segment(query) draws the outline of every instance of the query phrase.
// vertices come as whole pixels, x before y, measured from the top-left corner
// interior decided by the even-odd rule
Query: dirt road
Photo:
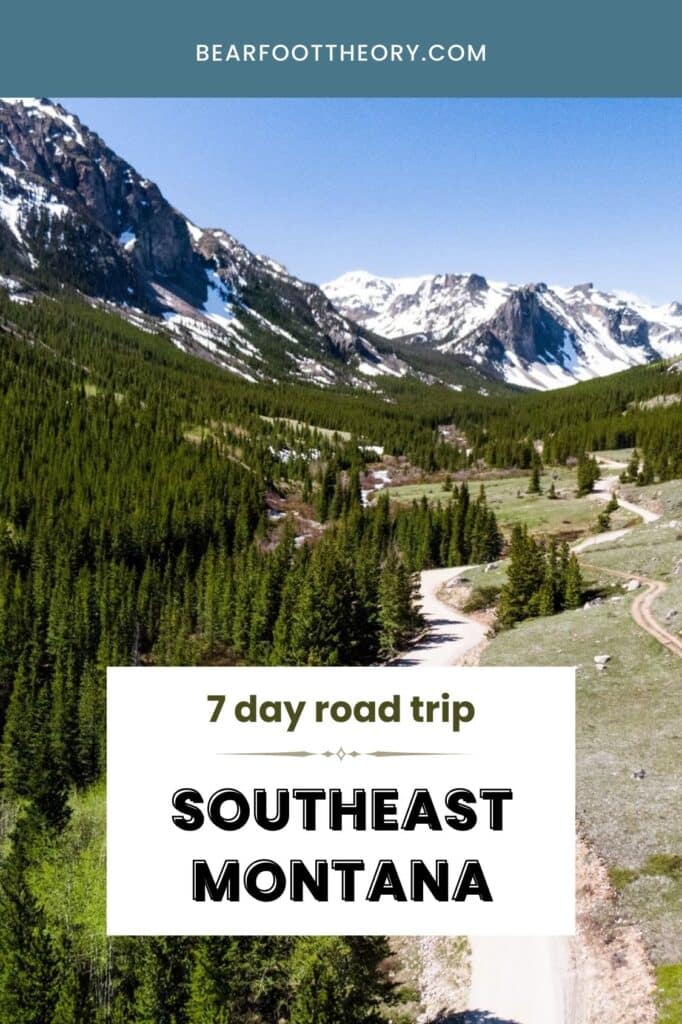
[[[479,1021],[488,1021],[492,1024],[573,1024],[573,970],[570,938],[557,937],[470,937],[472,968],[469,1002],[470,1010],[463,1015],[463,1024],[475,1024]]]
[[[666,584],[661,581],[641,578],[647,589],[637,595],[631,607],[631,613],[634,620],[651,635],[675,654],[682,657],[682,640],[669,632],[656,620],[653,611],[653,604],[667,588]]]
[[[611,476],[601,478],[595,482],[594,489],[590,497],[596,500],[609,500],[614,492],[618,490],[619,480],[618,476]],[[654,512],[642,506],[626,500],[616,493],[616,496],[619,506],[627,510],[640,517],[644,522],[649,523],[656,521],[660,518],[660,514]]]
[[[636,579],[641,583],[643,588],[631,605],[631,615],[635,622],[663,645],[677,655],[682,656],[682,641],[663,627],[654,616],[653,609],[654,602],[666,591],[667,585],[662,581],[631,573],[627,573],[584,562],[586,566],[626,580]],[[573,546],[573,551],[578,554],[595,545],[615,541],[628,533],[630,529],[613,530],[589,537]],[[623,499],[616,494],[619,505],[637,515],[646,523],[651,523],[661,519],[660,515],[650,510]],[[608,500],[618,484],[618,477],[608,477],[596,481],[593,497],[598,500]]]
[[[476,1024],[485,1020],[489,1024],[571,1024],[573,1017],[568,1009],[573,989],[569,939],[555,937],[509,938],[474,937],[469,939],[471,948],[471,985],[468,1001],[469,1011],[453,1013],[451,1019],[462,1024]],[[467,566],[425,571],[421,574],[421,605],[428,631],[420,641],[395,660],[392,665],[416,668],[455,665],[485,638],[486,627],[440,601],[437,596],[442,586],[467,572]],[[427,1005],[433,1002],[424,991],[423,996]]]
[[[591,547],[606,543],[615,541],[630,532],[631,527],[616,530],[612,530],[590,536],[572,546],[572,550],[577,554]],[[617,476],[603,477],[596,481],[593,492],[589,496],[592,500],[603,501],[609,501],[617,489],[619,481]],[[616,494],[619,506],[638,516],[646,523],[650,523],[659,519],[660,515],[634,503],[627,501]]]
[[[592,563],[583,560],[582,564],[589,568],[627,581],[632,580],[638,580],[642,588],[633,602],[630,609],[631,615],[635,622],[674,654],[682,657],[682,640],[664,628],[655,617],[653,611],[653,604],[667,589],[667,584],[662,581],[648,578],[638,574],[628,573],[608,568]],[[579,546],[572,549],[577,552],[584,549]]]
[[[440,601],[437,595],[442,586],[466,572],[467,566],[422,571],[420,578],[420,605],[426,624],[426,632],[420,640],[391,662],[391,666],[422,668],[455,665],[468,652],[485,638],[486,629],[481,623],[469,618]]]

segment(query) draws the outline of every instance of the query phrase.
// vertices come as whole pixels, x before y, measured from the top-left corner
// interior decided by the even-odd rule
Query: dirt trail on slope
[[[682,640],[671,633],[656,619],[653,610],[654,603],[667,589],[667,583],[633,573],[627,573],[583,561],[584,566],[627,580],[636,579],[646,588],[634,600],[630,609],[632,617],[636,623],[675,655],[682,656]],[[630,532],[629,528],[615,531],[609,531],[587,538],[572,547],[573,552],[579,554],[588,548],[603,543],[616,540]],[[639,516],[645,523],[652,523],[662,518],[659,514],[616,496],[619,505]],[[609,477],[597,481],[593,497],[598,500],[609,500],[619,481],[616,477]]]
[[[594,500],[603,500],[608,501],[616,490],[620,482],[617,476],[611,476],[598,479],[594,485],[594,489],[589,496]],[[661,518],[660,514],[635,503],[625,500],[616,493],[616,499],[621,507],[640,517],[644,522],[649,523],[654,522]]]
[[[617,905],[605,865],[582,839],[578,836],[576,868],[576,937],[571,946],[571,966],[573,981],[572,998],[568,1007],[570,1024],[654,1024],[656,1017],[654,998],[655,988],[653,974],[641,936],[636,928],[619,917]]]
[[[583,561],[583,565],[595,571],[605,573],[627,581],[636,579],[645,588],[638,593],[630,608],[631,616],[638,625],[674,654],[682,657],[682,640],[664,628],[655,617],[653,611],[653,603],[668,589],[666,583],[633,573],[625,573],[621,571],[603,567],[597,564]]]
[[[682,656],[682,641],[663,627],[654,616],[653,609],[654,602],[667,590],[667,585],[661,581],[642,578],[642,582],[648,584],[648,589],[636,597],[631,607],[631,613],[634,620],[661,643],[678,656]]]

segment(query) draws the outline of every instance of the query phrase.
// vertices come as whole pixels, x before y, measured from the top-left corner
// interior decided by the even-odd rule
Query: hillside
[[[106,304],[143,329],[163,332],[171,343],[250,381],[283,380],[309,382],[320,388],[342,383],[357,389],[381,391],[384,381],[409,376],[427,381],[433,379],[420,360],[394,354],[393,346],[340,314],[318,286],[299,280],[273,259],[253,253],[222,228],[199,228],[168,202],[157,185],[145,178],[63,107],[44,100],[0,100],[0,272],[10,279],[17,294],[29,288],[54,290],[67,286]],[[437,378],[450,385],[481,388],[491,376],[464,359],[440,361]]]

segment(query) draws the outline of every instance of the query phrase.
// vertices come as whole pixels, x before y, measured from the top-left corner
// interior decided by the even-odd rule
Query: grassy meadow
[[[679,925],[682,908],[682,822],[679,815],[679,755],[682,732],[682,708],[679,692],[679,659],[638,626],[630,616],[630,606],[637,593],[624,593],[621,581],[601,569],[645,574],[669,582],[669,588],[654,610],[661,622],[671,607],[682,610],[682,576],[673,575],[673,567],[682,555],[677,529],[666,517],[656,523],[639,527],[616,541],[585,551],[583,567],[587,587],[601,602],[555,616],[528,620],[496,636],[480,657],[483,665],[575,665],[577,669],[577,815],[586,836],[608,866],[624,915],[641,923],[654,963],[667,966],[681,960]],[[505,576],[503,564],[492,573],[473,568],[465,574],[472,587],[501,586]],[[611,657],[604,671],[598,671],[593,657],[606,654]],[[642,780],[632,776],[642,768],[646,774]],[[679,483],[668,492],[682,489]]]

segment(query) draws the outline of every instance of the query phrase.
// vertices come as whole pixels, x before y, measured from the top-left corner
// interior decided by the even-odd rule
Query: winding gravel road
[[[457,567],[422,571],[420,578],[420,607],[426,623],[426,631],[420,640],[391,662],[391,666],[419,668],[456,665],[465,654],[475,647],[485,638],[486,627],[440,601],[437,595],[442,586],[464,574],[470,566]]]
[[[670,632],[656,619],[653,609],[654,604],[667,588],[667,584],[660,580],[653,579],[634,573],[627,573],[584,562],[586,566],[626,580],[637,579],[643,586],[631,606],[631,615],[635,622],[675,655],[682,656],[682,640]],[[630,532],[630,528],[601,533],[587,538],[573,546],[572,550],[578,555],[589,548],[604,543],[615,541]],[[644,507],[625,500],[615,493],[619,506],[637,515],[646,523],[652,523],[660,519],[661,515]],[[600,479],[596,483],[592,497],[597,500],[609,500],[618,487],[618,477],[613,476]]]
[[[572,1024],[573,977],[569,939],[553,937],[471,937],[471,984],[468,1002],[469,1010],[463,1013],[453,1013],[450,1020],[456,1024]],[[421,608],[426,622],[426,633],[416,644],[391,663],[395,666],[421,668],[454,665],[485,639],[486,627],[439,600],[437,594],[444,585],[466,573],[468,566],[422,571],[420,579]]]

